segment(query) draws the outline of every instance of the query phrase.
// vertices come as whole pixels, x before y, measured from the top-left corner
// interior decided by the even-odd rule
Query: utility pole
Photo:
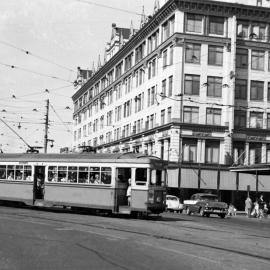
[[[48,133],[49,117],[49,99],[47,99],[46,102],[46,107],[45,122],[45,126],[44,141],[44,153],[47,153],[48,137]]]

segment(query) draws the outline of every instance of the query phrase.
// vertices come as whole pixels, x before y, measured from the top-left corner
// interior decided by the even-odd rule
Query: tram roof
[[[246,165],[242,165],[235,167],[230,167],[230,171],[235,172],[251,174],[264,175],[270,175],[270,163],[266,163],[264,164],[260,164]]]
[[[0,153],[0,162],[60,162],[96,163],[100,162],[104,163],[108,162],[109,163],[144,163],[159,162],[163,161],[157,157],[134,153],[111,153],[113,154],[107,153],[76,153],[60,154],[54,153],[50,154],[36,153]]]

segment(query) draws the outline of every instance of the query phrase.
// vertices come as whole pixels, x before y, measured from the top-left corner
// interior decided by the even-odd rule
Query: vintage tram
[[[24,154],[1,154],[0,155],[0,201],[13,201],[22,202],[29,205],[42,206],[59,206],[82,207],[111,213],[134,214],[158,214],[164,211],[166,206],[166,174],[167,163],[155,157],[132,153],[103,154],[89,153],[47,154],[28,153]],[[127,190],[129,181],[131,185],[131,192],[130,203],[128,203],[127,196]]]

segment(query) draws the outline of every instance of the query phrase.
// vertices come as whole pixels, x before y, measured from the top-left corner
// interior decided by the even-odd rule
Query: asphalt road
[[[117,217],[109,217],[90,215],[65,211],[43,211],[24,208],[16,208],[0,206],[0,270],[20,269],[25,270],[36,269],[101,269],[137,269],[141,270],[148,269],[181,269],[185,270],[192,269],[216,269],[259,269],[270,269],[270,219],[261,220],[244,218],[243,216],[223,219],[216,217],[205,218],[197,216],[189,216],[182,214],[165,213],[160,218],[136,219]]]

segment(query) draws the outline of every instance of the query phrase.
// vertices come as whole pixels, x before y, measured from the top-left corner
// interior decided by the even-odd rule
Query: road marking
[[[48,223],[36,221],[26,220],[19,218],[21,219],[17,218],[6,217],[2,217],[0,218],[13,221],[17,221],[26,223],[37,224],[42,225],[51,226],[53,225]]]

